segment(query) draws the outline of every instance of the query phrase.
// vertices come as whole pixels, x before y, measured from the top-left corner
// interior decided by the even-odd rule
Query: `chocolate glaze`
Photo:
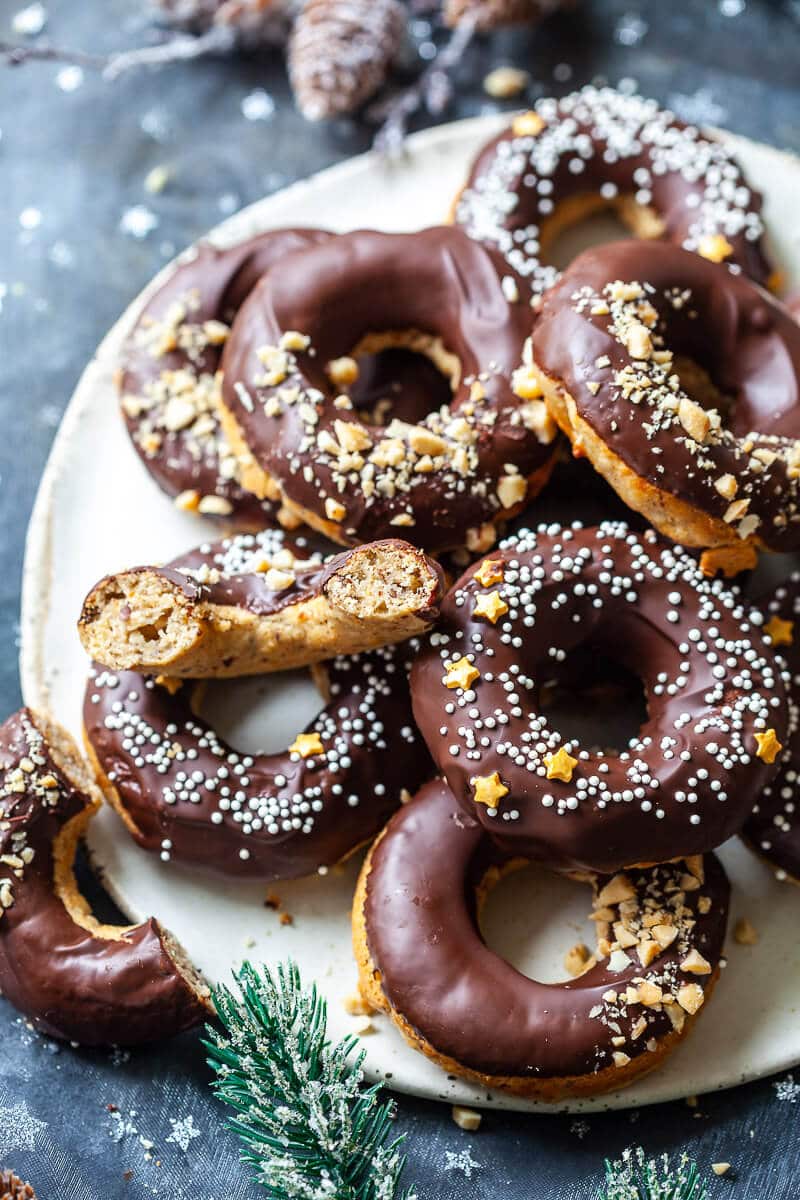
[[[303,876],[334,864],[378,831],[399,802],[402,789],[415,789],[433,768],[412,721],[405,674],[417,643],[411,642],[357,656],[335,658],[327,666],[331,700],[304,732],[318,734],[325,751],[303,758],[297,753],[249,755],[234,752],[192,708],[188,686],[173,694],[133,671],[111,673],[95,667],[84,697],[84,724],[87,737],[101,768],[119,794],[121,805],[138,828],[138,844],[169,859],[205,866],[222,874],[270,880]]]
[[[625,196],[655,211],[663,227],[659,234],[672,244],[696,251],[701,238],[723,234],[732,250],[726,260],[760,283],[765,283],[772,271],[763,245],[762,196],[750,186],[729,149],[641,96],[625,96],[611,88],[586,87],[561,99],[540,99],[533,110],[542,123],[538,133],[516,134],[512,126],[490,141],[478,154],[456,208],[456,221],[485,246],[501,253],[521,285],[537,296],[556,281],[558,271],[540,260],[542,230],[564,202],[602,197],[609,206]]]
[[[326,520],[326,499],[343,504],[340,531],[344,542],[370,541],[401,529],[404,537],[432,551],[464,543],[466,531],[494,518],[502,507],[495,490],[508,469],[527,477],[548,462],[553,452],[522,422],[521,403],[512,390],[511,375],[521,362],[531,316],[525,305],[507,301],[491,256],[454,228],[433,228],[414,234],[390,234],[362,231],[341,235],[284,260],[280,268],[266,277],[239,312],[223,358],[223,396],[257,461],[279,482],[288,499]],[[436,337],[461,361],[461,382],[448,409],[430,413],[422,426],[438,435],[450,428],[452,417],[468,417],[465,445],[472,456],[469,467],[458,473],[451,459],[422,473],[412,469],[410,455],[395,471],[378,464],[371,495],[364,490],[364,462],[372,468],[375,449],[387,436],[387,430],[363,425],[369,440],[359,453],[361,465],[343,470],[321,439],[337,439],[337,422],[353,422],[357,414],[333,404],[343,389],[330,383],[325,368],[329,362],[348,354],[366,334],[411,328]],[[269,385],[257,351],[278,346],[283,335],[293,331],[311,338],[309,348],[288,355],[286,375]],[[471,401],[469,381],[481,375],[486,397]]]
[[[159,326],[175,304],[186,304],[189,297],[193,300],[184,322],[197,327],[210,320],[228,324],[261,277],[283,257],[303,247],[319,243],[330,235],[321,230],[286,229],[267,232],[222,251],[207,243],[200,243],[195,254],[179,265],[143,309],[125,345],[120,388],[122,395],[140,396],[167,371],[189,370],[195,377],[213,377],[220,365],[222,343],[199,345],[190,352],[179,348],[154,356],[150,343],[154,322]],[[141,444],[142,417],[129,415],[123,408],[126,424],[138,454],[159,485],[171,496],[193,488],[203,496],[218,496],[231,505],[233,516],[257,527],[279,507],[268,501],[260,501],[242,489],[235,480],[220,474],[219,442],[220,432],[215,415],[213,432],[199,442],[192,437],[191,428],[172,432],[162,430],[162,443],[154,453],[148,453]]]
[[[586,1075],[615,1065],[614,1054],[621,1049],[630,1060],[653,1051],[656,1040],[673,1031],[666,1006],[646,1007],[640,1003],[610,1004],[605,998],[610,989],[623,996],[627,987],[644,978],[670,991],[690,980],[706,986],[712,975],[694,976],[680,970],[690,947],[698,950],[714,970],[719,963],[726,926],[729,888],[722,866],[712,854],[705,857],[702,887],[683,893],[687,917],[697,923],[644,969],[635,954],[621,970],[611,970],[612,958],[603,959],[575,981],[546,985],[527,978],[488,948],[481,937],[476,911],[475,890],[488,870],[507,861],[473,818],[464,815],[446,785],[439,780],[426,784],[415,799],[396,814],[372,854],[366,893],[365,913],[368,949],[389,1004],[440,1054],[485,1075],[542,1078]],[[640,899],[649,894],[667,909],[686,872],[679,863],[627,873]],[[646,1029],[634,1037],[634,1029],[643,1017]],[[597,893],[608,880],[599,876],[595,885]],[[612,1038],[622,1036],[625,1045],[613,1045]]]
[[[706,580],[689,554],[651,535],[633,534],[623,523],[610,523],[592,529],[547,527],[506,540],[487,560],[502,565],[503,581],[482,587],[472,566],[444,598],[441,619],[411,671],[414,715],[436,763],[464,808],[506,848],[555,867],[613,871],[630,864],[703,853],[739,831],[759,793],[778,769],[757,756],[756,732],[773,728],[779,741],[785,737],[789,713],[779,665],[757,626],[762,619],[719,581]],[[548,673],[548,664],[588,643],[641,677],[649,715],[637,738],[617,753],[600,753],[562,739],[539,711],[538,690]],[[446,666],[466,654],[481,673],[466,692],[444,686]],[[475,802],[473,779],[491,777],[495,771],[508,791],[494,808]],[[494,624],[472,612],[477,598],[496,589],[510,610]],[[545,757],[564,747],[575,761],[570,782],[548,777]]]
[[[759,517],[754,534],[773,550],[790,550],[800,545],[800,481],[794,459],[800,449],[800,327],[780,303],[742,277],[686,251],[658,243],[625,240],[589,250],[575,260],[547,296],[533,335],[534,357],[539,367],[575,399],[578,413],[619,458],[639,476],[717,519],[725,519],[733,496],[722,494],[717,485],[722,476],[732,475],[737,482],[736,500],[748,500],[747,517]],[[699,448],[676,417],[662,419],[659,387],[651,387],[639,403],[623,396],[618,375],[635,361],[614,332],[615,313],[593,314],[591,296],[603,297],[605,288],[617,281],[646,285],[646,299],[657,313],[653,344],[699,363],[730,403],[718,434],[711,433]],[[637,368],[653,377],[653,364],[636,360]],[[684,302],[675,307],[677,293],[689,293]],[[778,455],[766,465],[756,455]]]
[[[778,772],[774,779],[764,788],[743,829],[743,836],[761,856],[796,882],[800,882],[800,734],[800,572],[796,571],[761,602],[769,622],[776,617],[791,624],[788,635],[792,640],[787,644],[782,638],[775,647],[786,667],[786,684],[790,702],[788,728],[783,750],[778,760]]]
[[[0,892],[11,902],[0,910],[0,990],[43,1034],[89,1045],[134,1044],[174,1035],[206,1019],[208,1013],[168,955],[161,926],[153,918],[128,930],[118,941],[97,937],[74,922],[54,889],[54,841],[67,822],[83,813],[92,801],[72,784],[55,762],[32,714],[25,708],[8,719],[0,728],[0,855],[12,857],[0,866]],[[21,763],[33,769],[20,771],[23,783],[19,791],[12,777]],[[50,777],[56,786],[40,783]]]

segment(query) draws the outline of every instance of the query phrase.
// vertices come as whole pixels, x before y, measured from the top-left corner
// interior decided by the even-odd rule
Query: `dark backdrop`
[[[292,108],[280,56],[188,64],[105,84],[94,74],[50,63],[0,69],[0,644],[0,705],[5,713],[20,704],[17,670],[19,583],[26,523],[51,440],[79,374],[102,334],[164,261],[231,210],[367,147],[371,134],[349,118],[320,128],[305,124]],[[42,1200],[105,1200],[119,1196],[241,1200],[258,1195],[237,1163],[237,1145],[222,1127],[222,1111],[209,1099],[206,1070],[195,1038],[131,1055],[84,1054],[36,1037],[0,1000],[0,1160],[35,1182]],[[675,0],[671,3],[597,0],[535,32],[514,31],[472,48],[458,75],[458,97],[447,117],[467,116],[497,107],[480,89],[488,68],[507,61],[526,66],[533,76],[530,99],[601,77],[615,83],[626,77],[691,120],[712,122],[800,152],[800,4],[746,0]],[[746,1200],[795,1200],[800,1193],[799,1090],[785,1076],[704,1098],[696,1109],[682,1103],[589,1118],[487,1114],[477,1135],[455,1128],[445,1108],[400,1097],[398,1127],[408,1134],[409,1178],[418,1181],[420,1197],[587,1199],[596,1195],[604,1159],[638,1142],[652,1152],[685,1148],[705,1167],[719,1159],[734,1163],[733,1177],[713,1182],[712,1195]],[[148,36],[144,12],[134,0],[49,0],[46,36],[53,42],[102,53],[139,43]],[[158,196],[146,191],[145,176],[157,165],[170,169],[170,183]],[[11,36],[11,22],[24,0],[0,0],[0,37]],[[697,1055],[703,1052],[702,1023],[692,1042]]]

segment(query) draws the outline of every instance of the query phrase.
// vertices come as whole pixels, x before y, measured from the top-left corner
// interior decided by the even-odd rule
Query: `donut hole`
[[[461,368],[458,358],[449,352],[439,338],[418,330],[392,330],[369,333],[361,338],[350,354],[358,369],[358,378],[346,389],[365,424],[384,427],[395,418],[415,425],[431,412],[449,404],[460,380]]]
[[[643,681],[631,668],[598,642],[589,641],[568,651],[561,663],[549,658],[539,665],[535,678],[539,680],[538,705],[550,727],[558,730],[564,740],[574,740],[590,752],[619,753],[639,734],[649,715]]]
[[[591,909],[591,894],[586,885],[537,865],[525,863],[518,867],[506,868],[500,879],[487,895],[479,917],[481,935],[489,948],[528,978],[547,984],[557,984],[576,977],[581,964],[582,953],[592,954],[596,946],[596,929],[587,916]]]
[[[236,752],[248,754],[273,754],[285,751],[295,738],[322,710],[326,702],[317,671],[296,670],[237,679],[205,681],[193,690],[192,706],[197,715],[209,723]]]
[[[362,353],[354,356],[360,372],[349,393],[361,420],[368,425],[384,427],[396,418],[414,425],[421,422],[430,412],[450,403],[452,398],[451,382],[428,356],[418,351],[403,347],[388,347],[376,353]]]
[[[540,254],[543,262],[563,272],[580,253],[591,247],[631,237],[648,238],[661,237],[665,228],[653,209],[636,203],[632,196],[619,196],[611,200],[593,192],[571,196],[559,203],[551,217],[542,223],[540,234]]]

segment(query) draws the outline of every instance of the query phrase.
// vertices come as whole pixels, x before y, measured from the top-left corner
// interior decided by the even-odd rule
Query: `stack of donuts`
[[[658,1066],[706,1008],[723,966],[730,886],[714,849],[737,834],[782,877],[800,881],[800,827],[794,800],[800,764],[800,667],[793,650],[800,603],[800,574],[760,597],[748,574],[761,553],[800,549],[800,326],[775,296],[760,199],[725,145],[639,97],[591,87],[518,116],[479,153],[444,225],[412,233],[275,230],[225,250],[206,245],[185,258],[143,307],[130,331],[118,375],[123,419],[145,467],[178,507],[218,523],[217,533],[170,563],[132,566],[100,579],[88,592],[77,628],[91,661],[83,708],[88,767],[50,721],[23,712],[3,726],[0,852],[0,987],[38,1024],[65,1037],[86,1037],[76,1013],[102,1009],[94,1040],[170,1032],[204,1015],[204,986],[159,925],[94,932],[69,880],[75,841],[103,793],[142,850],[209,874],[268,881],[318,874],[367,846],[353,905],[353,943],[364,1004],[388,1014],[411,1044],[451,1074],[546,1101],[617,1089]],[[487,947],[480,912],[493,885],[529,861],[587,886],[597,943],[562,984],[533,982]],[[245,754],[227,742],[201,710],[206,681],[309,668],[325,706],[281,754]],[[604,744],[560,730],[547,696],[555,678],[581,694],[590,664],[603,664],[606,705],[622,704],[621,678],[638,678],[646,709],[633,733]],[[20,987],[13,963],[26,937],[43,941],[50,926],[14,920],[40,897],[74,932],[51,939],[61,987]],[[548,258],[561,231],[601,208],[612,208],[635,236],[584,251],[559,273]],[[163,996],[142,995],[142,1021],[130,1021],[136,976],[139,939],[162,961]],[[568,518],[557,511],[570,448],[579,465]],[[84,970],[87,953],[119,964],[109,978]]]

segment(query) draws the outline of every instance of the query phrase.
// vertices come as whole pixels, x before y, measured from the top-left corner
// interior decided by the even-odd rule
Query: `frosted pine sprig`
[[[647,1159],[641,1147],[624,1151],[621,1159],[614,1162],[606,1161],[606,1181],[598,1200],[708,1200],[708,1184],[700,1178],[696,1164],[683,1153],[676,1166],[672,1166],[666,1154],[653,1159]]]
[[[243,1142],[242,1159],[254,1169],[254,1179],[278,1200],[417,1200],[413,1190],[399,1192],[399,1179],[405,1161],[400,1149],[403,1138],[391,1136],[394,1105],[380,1100],[380,1086],[363,1087],[363,1051],[355,1053],[357,1039],[351,1036],[332,1046],[326,1032],[327,1006],[314,987],[303,989],[297,965],[289,961],[273,971],[246,963],[234,975],[236,990],[217,987],[213,998],[224,1033],[209,1025],[205,1044],[216,1078],[213,1086],[217,1096],[237,1112],[228,1125]]]

